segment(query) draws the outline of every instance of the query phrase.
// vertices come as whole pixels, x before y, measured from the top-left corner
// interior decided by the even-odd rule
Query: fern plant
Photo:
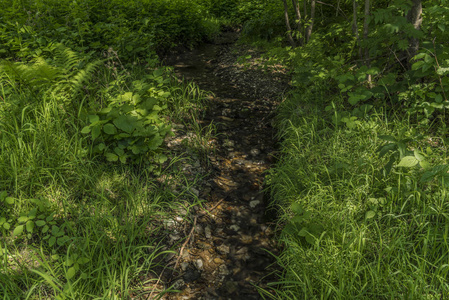
[[[92,77],[94,72],[102,62],[100,59],[92,62],[87,62],[83,55],[73,51],[62,45],[57,45],[54,49],[54,57],[49,59],[38,57],[29,63],[13,62],[4,60],[0,62],[0,73],[3,77],[7,77],[10,82],[21,89],[29,90],[34,94],[42,92],[47,93],[52,93],[62,98],[69,100],[74,98],[79,92],[85,83],[89,81]]]

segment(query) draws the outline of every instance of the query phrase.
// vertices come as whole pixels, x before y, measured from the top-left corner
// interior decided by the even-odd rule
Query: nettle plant
[[[91,153],[103,155],[108,161],[126,163],[130,161],[136,163],[145,158],[150,158],[156,163],[163,163],[168,158],[158,150],[168,134],[172,134],[171,128],[160,113],[168,107],[164,103],[171,94],[165,87],[170,79],[164,79],[162,70],[155,70],[152,75],[147,75],[145,79],[134,81],[132,91],[123,93],[111,100],[108,106],[88,116],[89,124],[82,129],[82,134],[89,134],[92,142]]]

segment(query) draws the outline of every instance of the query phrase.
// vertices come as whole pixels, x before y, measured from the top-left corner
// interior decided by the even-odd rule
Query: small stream
[[[266,201],[263,190],[264,173],[273,161],[273,154],[275,150],[274,129],[270,126],[277,100],[257,95],[256,91],[264,89],[245,81],[245,76],[254,77],[251,73],[245,74],[245,70],[238,69],[232,62],[232,50],[236,37],[236,33],[230,33],[214,44],[207,44],[195,50],[170,57],[165,64],[173,66],[177,76],[194,82],[204,90],[213,92],[215,96],[208,105],[208,110],[202,123],[207,124],[214,123],[217,128],[216,147],[215,154],[208,157],[214,171],[207,180],[209,187],[202,191],[210,213],[198,215],[194,232],[194,243],[188,244],[180,261],[181,273],[171,279],[171,284],[182,292],[178,294],[171,294],[167,299],[261,299],[256,287],[267,288],[267,282],[275,280],[274,276],[270,275],[275,269],[275,259],[267,252],[278,253],[274,239],[274,225],[266,213]]]

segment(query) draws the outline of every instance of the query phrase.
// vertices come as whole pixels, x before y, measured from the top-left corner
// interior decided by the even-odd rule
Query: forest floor
[[[288,75],[282,67],[277,66],[263,70],[260,60],[261,53],[237,42],[238,32],[224,32],[213,42],[193,50],[171,55],[165,58],[165,64],[173,67],[178,78],[193,82],[211,95],[202,119],[197,121],[203,128],[212,127],[216,130],[210,142],[211,150],[203,162],[207,175],[195,192],[205,202],[193,210],[189,223],[172,223],[170,239],[178,255],[168,256],[166,263],[167,268],[162,277],[166,285],[182,292],[166,294],[163,299],[261,299],[257,287],[268,289],[267,283],[275,279],[276,263],[272,254],[278,254],[279,250],[274,238],[276,227],[275,221],[267,211],[269,195],[264,191],[265,172],[275,160],[276,146],[275,131],[272,126],[274,112],[288,86]],[[175,136],[168,146],[177,145]]]

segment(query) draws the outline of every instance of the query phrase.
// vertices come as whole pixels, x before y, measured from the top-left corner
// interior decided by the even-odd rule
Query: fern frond
[[[71,78],[70,82],[71,88],[71,92],[75,94],[79,91],[85,82],[91,79],[92,75],[100,64],[103,62],[101,61],[97,61],[87,64],[85,68],[80,70]]]
[[[75,52],[68,48],[62,45],[60,45],[56,48],[55,55],[55,62],[58,67],[63,69],[65,74],[70,74],[73,70],[79,66],[81,61],[83,60],[80,54]]]

